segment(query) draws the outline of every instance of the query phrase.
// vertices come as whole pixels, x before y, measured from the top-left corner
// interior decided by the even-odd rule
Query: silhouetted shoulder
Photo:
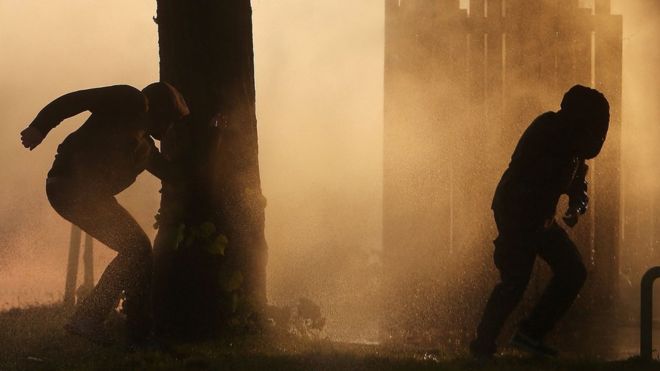
[[[514,162],[521,160],[527,162],[532,161],[537,157],[545,153],[556,144],[557,140],[559,140],[558,135],[559,127],[556,112],[546,112],[537,117],[529,126],[525,131],[521,137],[512,156]]]
[[[134,87],[127,85],[114,85],[105,87],[90,89],[85,91],[89,97],[90,106],[89,109],[92,113],[113,114],[133,114],[142,113],[147,111],[147,100],[140,90]]]
[[[540,135],[544,135],[551,134],[557,131],[558,127],[558,119],[557,113],[550,111],[544,113],[540,115],[533,121],[528,130],[533,130],[535,134]]]

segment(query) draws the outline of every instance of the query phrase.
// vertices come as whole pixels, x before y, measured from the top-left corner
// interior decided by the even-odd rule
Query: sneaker
[[[70,334],[82,337],[94,343],[105,346],[110,345],[112,342],[104,327],[102,322],[95,321],[87,319],[73,318],[64,325],[64,329]]]
[[[546,345],[541,341],[533,338],[523,333],[519,329],[510,341],[510,345],[518,349],[531,354],[538,357],[549,358],[553,358],[558,356],[558,351]]]

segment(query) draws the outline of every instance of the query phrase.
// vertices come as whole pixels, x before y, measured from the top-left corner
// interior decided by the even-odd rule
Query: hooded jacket
[[[573,147],[569,124],[560,118],[558,113],[548,112],[537,117],[523,134],[515,149],[508,167],[502,176],[496,189],[492,204],[492,208],[499,220],[504,220],[524,228],[537,229],[554,216],[559,198],[563,194],[575,195],[586,192],[585,171],[580,171],[582,167],[586,167],[585,160],[579,157]]]
[[[146,132],[148,121],[148,100],[140,90],[126,85],[117,85],[73,92],[56,99],[41,110],[30,126],[39,130],[44,136],[65,119],[90,110],[91,115],[80,128],[69,135],[58,147],[53,165],[48,174],[48,178],[67,178],[81,185],[95,187],[97,191],[116,195],[131,185],[139,174],[146,169],[161,179],[166,176],[167,166],[151,138]]]

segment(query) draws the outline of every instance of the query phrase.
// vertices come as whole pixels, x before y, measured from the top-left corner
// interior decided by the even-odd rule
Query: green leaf
[[[221,274],[220,281],[221,288],[226,292],[231,292],[236,291],[241,288],[244,278],[240,271],[233,271],[230,275],[225,274]]]
[[[208,238],[212,236],[216,231],[216,228],[213,222],[206,222],[202,224],[201,224],[198,229],[198,233],[201,238]]]
[[[175,250],[178,250],[185,237],[185,230],[186,228],[185,224],[179,224],[175,232],[174,245],[173,245]]]
[[[207,252],[208,252],[212,255],[220,256],[224,256],[225,251],[229,241],[228,240],[226,236],[222,234],[219,234],[214,241],[207,246]]]

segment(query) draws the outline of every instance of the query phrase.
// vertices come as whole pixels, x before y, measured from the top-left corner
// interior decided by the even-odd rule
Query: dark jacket
[[[536,229],[555,216],[557,202],[562,194],[577,195],[586,192],[586,184],[582,167],[586,167],[584,159],[580,159],[573,148],[570,127],[554,112],[547,112],[536,118],[523,134],[514,151],[508,168],[504,173],[496,189],[492,206],[498,220],[517,225],[519,227]]]
[[[38,129],[44,136],[63,120],[89,110],[91,115],[80,128],[72,133],[59,145],[52,168],[48,174],[49,178],[61,177],[73,180],[79,184],[94,187],[100,192],[108,193],[114,195],[122,191],[132,184],[140,173],[146,169],[160,178],[164,178],[167,167],[151,138],[146,134],[148,102],[140,90],[126,85],[119,85],[72,92],[56,99],[41,110],[30,126]]]

